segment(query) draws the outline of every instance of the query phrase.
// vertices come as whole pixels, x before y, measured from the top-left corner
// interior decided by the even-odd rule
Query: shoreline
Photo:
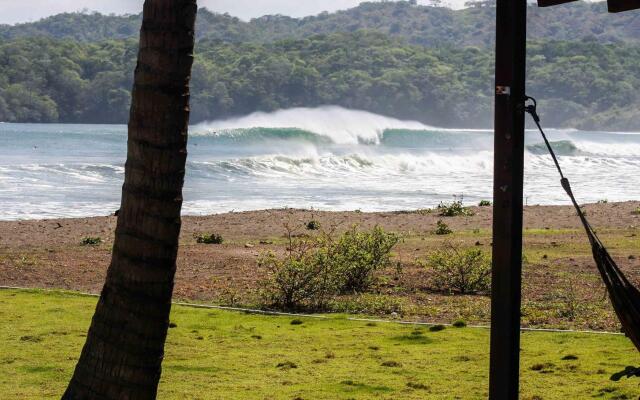
[[[363,212],[340,212],[282,209],[183,217],[174,299],[180,301],[255,308],[260,306],[260,283],[267,273],[256,264],[260,254],[270,251],[282,254],[286,249],[283,223],[289,223],[300,234],[309,234],[303,226],[312,219],[338,234],[356,223],[363,229],[370,229],[377,225],[399,234],[403,238],[394,250],[394,263],[401,264],[401,275],[391,270],[380,273],[380,282],[372,292],[362,296],[346,296],[338,301],[337,306],[351,307],[357,315],[389,316],[394,311],[405,319],[450,322],[461,318],[471,324],[485,324],[489,317],[489,298],[485,296],[454,296],[432,290],[429,273],[416,262],[450,241],[463,248],[476,247],[489,254],[491,249],[491,207],[473,207],[474,216],[442,217],[435,212],[409,211],[369,213]],[[591,256],[588,243],[574,210],[569,206],[527,206],[524,213],[525,263],[523,277],[523,327],[617,331],[618,326]],[[0,221],[0,285],[99,293],[110,261],[116,217],[92,217],[69,219]],[[634,283],[640,283],[640,215],[633,214],[640,206],[640,201],[585,205],[587,215],[616,260]],[[205,245],[196,243],[195,234],[216,233],[224,237],[223,245]],[[453,231],[453,235],[439,236],[433,233],[438,220],[443,220]],[[100,237],[101,245],[84,247],[81,242],[84,237]]]

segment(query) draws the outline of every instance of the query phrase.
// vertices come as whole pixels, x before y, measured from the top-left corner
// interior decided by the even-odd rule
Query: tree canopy
[[[300,106],[310,107],[331,104],[421,121],[433,125],[463,127],[490,127],[492,122],[493,49],[485,44],[482,31],[492,32],[493,26],[474,24],[480,14],[492,16],[493,8],[484,2],[459,12],[444,8],[417,6],[406,2],[365,3],[351,10],[299,19],[273,15],[246,22],[229,16],[204,12],[199,15],[199,30],[192,84],[192,122]],[[0,121],[41,122],[126,123],[137,43],[127,36],[140,23],[139,16],[104,16],[97,14],[62,14],[39,22],[0,29],[0,36],[12,34],[0,44]],[[635,114],[640,107],[640,45],[631,33],[640,30],[640,17],[631,12],[624,23],[602,23],[603,32],[576,39],[587,31],[592,32],[597,22],[587,19],[578,32],[571,30],[571,19],[592,15],[601,4],[578,3],[575,8],[559,7],[559,15],[566,14],[569,22],[557,22],[554,35],[563,40],[531,39],[529,46],[528,93],[543,98],[540,111],[548,125],[596,129],[640,129],[640,122]],[[87,20],[81,24],[73,24],[76,19]],[[538,26],[533,22],[534,37]]]

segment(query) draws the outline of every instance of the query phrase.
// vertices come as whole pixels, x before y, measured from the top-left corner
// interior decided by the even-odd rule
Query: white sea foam
[[[379,143],[384,131],[388,129],[429,130],[436,128],[414,121],[404,121],[383,116],[364,111],[351,110],[335,106],[325,106],[316,108],[296,108],[278,111],[270,113],[258,112],[242,117],[203,123],[196,126],[192,131],[196,134],[209,134],[213,132],[227,131],[252,128],[296,128],[329,138],[333,142],[339,144],[356,144],[360,142]]]
[[[316,109],[294,109],[202,124],[190,130],[198,133],[190,140],[183,213],[204,214],[289,206],[330,210],[360,209],[365,211],[414,209],[433,206],[462,194],[467,204],[490,198],[492,193],[493,163],[492,136],[488,130],[462,130],[434,128],[414,121],[402,121],[361,111],[348,110],[337,107],[323,107]],[[126,151],[126,127],[108,127],[88,125],[56,125],[4,124],[0,130],[7,146],[0,146],[0,219],[71,217],[111,214],[119,204]],[[548,135],[558,148],[560,162],[571,180],[580,202],[591,202],[606,198],[611,201],[640,199],[640,135],[603,132],[583,132],[571,129],[549,129]],[[554,165],[537,133],[531,130],[526,132],[528,150],[525,155],[525,194],[530,204],[567,204],[568,200],[560,187]]]

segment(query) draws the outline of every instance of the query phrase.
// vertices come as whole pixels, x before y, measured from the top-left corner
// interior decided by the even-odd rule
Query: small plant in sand
[[[438,205],[437,209],[440,216],[448,217],[463,216],[472,216],[475,214],[469,208],[464,206],[461,201],[455,201],[451,203],[446,203],[442,202]]]
[[[632,215],[640,215],[640,207],[636,208],[636,209],[632,211]]]
[[[306,229],[309,230],[319,230],[321,227],[320,222],[319,222],[316,220],[310,220],[306,225]]]
[[[602,200],[598,200],[597,203],[598,204],[607,204],[608,202],[608,200],[606,199],[600,199]]]
[[[225,241],[221,235],[213,233],[201,233],[195,235],[196,242],[202,244],[221,244]]]
[[[102,239],[99,237],[83,237],[81,241],[81,245],[86,246],[96,246],[102,243]]]
[[[488,207],[492,206],[492,202],[487,200],[481,200],[479,203],[479,207]]]
[[[445,224],[442,220],[438,220],[437,223],[436,230],[433,232],[437,235],[448,235],[453,233],[453,232],[446,223]]]
[[[481,250],[476,248],[472,248],[463,250],[458,247],[451,244],[446,244],[443,248],[432,253],[426,261],[418,262],[432,273],[432,284],[436,290],[445,291],[452,293],[467,294],[471,294],[489,291],[491,282],[491,262],[490,257]]]
[[[578,292],[575,280],[570,275],[563,285],[562,289],[557,292],[556,296],[560,303],[559,308],[557,311],[559,317],[567,319],[570,321],[574,321],[585,308],[585,302]]]

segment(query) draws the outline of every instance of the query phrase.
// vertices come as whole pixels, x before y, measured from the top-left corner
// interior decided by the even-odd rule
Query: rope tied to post
[[[547,148],[561,177],[561,185],[570,198],[585,229],[591,245],[594,260],[607,289],[611,302],[623,328],[623,332],[628,336],[640,352],[640,292],[627,278],[613,259],[587,219],[584,212],[578,203],[572,190],[570,182],[564,175],[558,159],[548,138],[541,125],[539,116],[537,112],[537,102],[534,98],[526,96],[524,102],[524,111],[531,115],[541,134]]]

